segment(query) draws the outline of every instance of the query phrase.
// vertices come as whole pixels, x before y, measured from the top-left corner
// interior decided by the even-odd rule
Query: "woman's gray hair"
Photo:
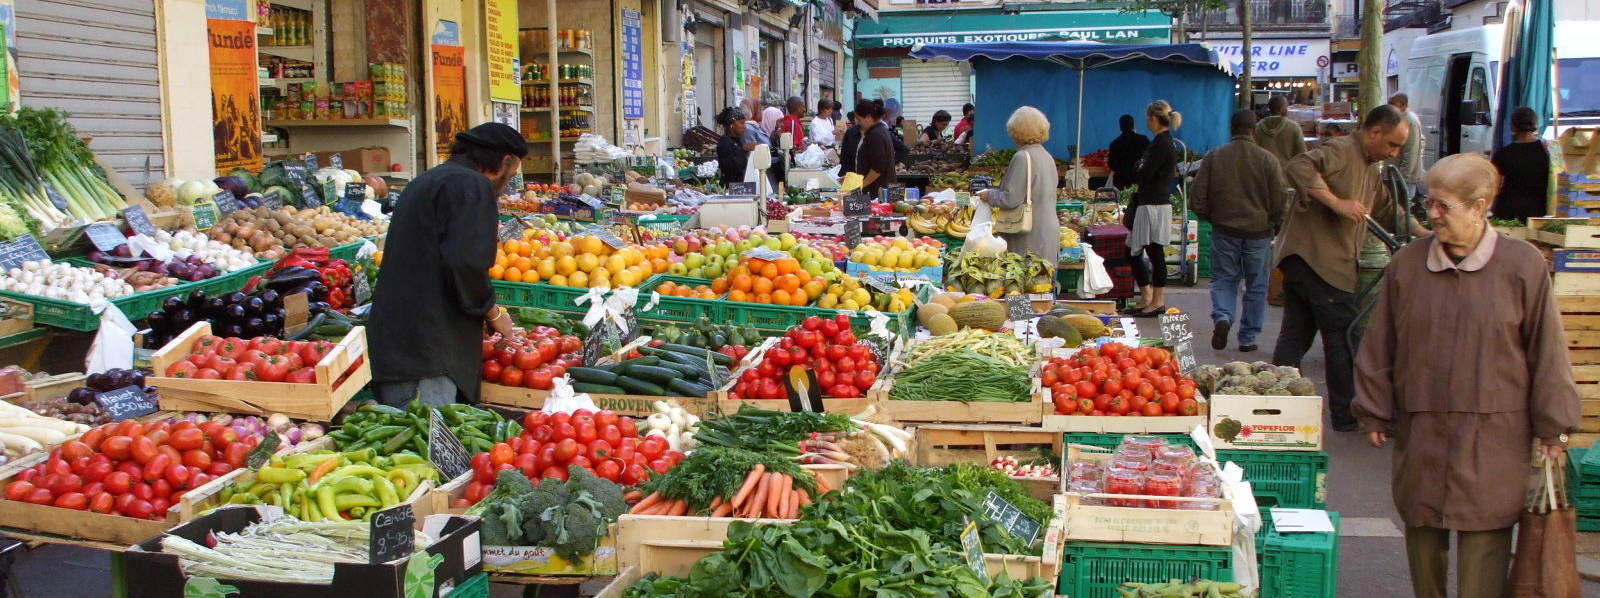
[[[1456,196],[1465,201],[1484,199],[1492,205],[1496,191],[1499,187],[1499,173],[1491,161],[1480,154],[1472,153],[1452,154],[1439,160],[1426,172],[1425,181],[1428,188],[1440,190]]]
[[[1006,128],[1010,136],[1018,146],[1041,144],[1049,139],[1050,124],[1046,116],[1036,108],[1029,106],[1023,106],[1016,109],[1007,121]]]

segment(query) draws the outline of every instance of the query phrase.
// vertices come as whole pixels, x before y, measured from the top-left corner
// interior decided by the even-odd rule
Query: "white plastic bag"
[[[947,189],[942,190],[925,195],[924,198],[930,200],[935,203],[955,203],[957,200],[956,192],[952,189]]]
[[[1006,251],[1008,245],[1004,240],[994,236],[991,231],[993,223],[988,221],[979,223],[975,221],[965,238],[962,251],[965,252],[969,250],[982,257],[995,257]]]
[[[91,309],[100,315],[100,326],[88,352],[85,362],[85,373],[102,373],[112,368],[131,369],[133,365],[133,336],[137,329],[127,318],[121,310],[109,301],[97,300],[91,304]]]
[[[542,413],[570,413],[578,409],[587,409],[591,411],[599,411],[598,407],[587,393],[577,393],[570,387],[570,378],[564,375],[554,379],[552,388],[541,409]]]
[[[824,166],[826,162],[826,155],[820,147],[814,144],[808,144],[807,148],[795,158],[796,165],[802,168],[820,168]]]
[[[1108,292],[1113,288],[1113,283],[1104,265],[1104,259],[1096,254],[1090,245],[1082,245],[1084,270],[1079,282],[1078,295],[1083,298],[1091,298]]]

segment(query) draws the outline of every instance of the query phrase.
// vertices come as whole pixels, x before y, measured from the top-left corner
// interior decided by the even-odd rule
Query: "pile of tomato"
[[[666,439],[656,434],[640,438],[635,420],[606,409],[594,412],[584,408],[570,413],[529,412],[523,419],[524,431],[518,436],[494,445],[491,451],[475,454],[471,461],[473,476],[457,506],[473,505],[492,491],[499,471],[517,469],[533,480],[548,478],[567,479],[569,464],[591,470],[596,476],[627,486],[635,485],[655,474],[664,473],[682,461],[684,453],[670,449]]]
[[[52,450],[46,461],[19,473],[4,489],[5,499],[142,519],[164,519],[168,509],[188,491],[244,465],[248,454],[259,444],[261,436],[240,437],[235,430],[219,422],[196,423],[183,420],[146,424],[131,419],[99,426]]]
[[[264,336],[248,339],[208,335],[200,338],[192,347],[190,355],[168,367],[164,374],[169,377],[221,380],[301,383],[315,383],[315,366],[337,346],[330,341],[288,341]]]
[[[863,397],[876,380],[880,366],[870,349],[859,341],[851,329],[849,316],[841,314],[827,319],[811,315],[799,325],[787,331],[779,344],[767,350],[759,364],[744,371],[730,393],[730,398],[771,400],[787,398],[787,391],[783,380],[792,366],[803,366],[816,374],[818,385],[824,397],[841,398]]]
[[[1055,412],[1059,415],[1127,416],[1174,416],[1199,414],[1195,381],[1177,372],[1169,351],[1148,347],[1130,348],[1109,342],[1097,348],[1085,348],[1070,357],[1052,359],[1040,369],[1041,385],[1050,389]]]
[[[484,339],[482,347],[482,377],[486,382],[508,386],[547,390],[553,389],[553,380],[564,375],[568,368],[582,366],[583,341],[575,336],[563,335],[554,327],[536,326],[526,332],[518,331],[512,338],[503,338],[497,334]]]

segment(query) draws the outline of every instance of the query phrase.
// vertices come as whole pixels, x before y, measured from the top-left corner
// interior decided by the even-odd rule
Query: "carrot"
[[[782,489],[780,484],[780,490],[776,504],[775,510],[770,515],[776,518],[785,518],[788,508],[788,502],[790,499],[790,491]]]
[[[634,506],[629,512],[631,514],[645,514],[653,506],[662,501],[662,497],[659,491],[646,497]]]
[[[796,491],[800,507],[808,506],[812,502],[807,492],[801,488],[797,488]]]
[[[673,502],[669,508],[669,511],[665,514],[669,516],[679,516],[683,515],[687,512],[688,508],[686,501],[682,499],[680,499]]]
[[[708,508],[715,510],[723,504],[723,500],[721,495],[719,495],[714,497],[710,504]]]
[[[800,495],[801,489],[796,488],[790,491],[786,516],[787,519],[797,519],[800,507]]]
[[[815,483],[818,495],[823,494],[833,489],[820,474],[815,474]]]
[[[713,517],[724,517],[732,513],[733,509],[731,503],[723,503],[714,509],[711,515]]]
[[[775,517],[779,516],[778,505],[786,487],[786,480],[793,480],[786,474],[774,474],[777,476],[774,480],[774,487],[770,489],[765,505],[765,513],[770,517]]]
[[[765,500],[770,488],[773,484],[772,479],[778,474],[765,474],[753,492],[751,497],[746,506],[742,512],[744,517],[759,517],[761,507],[765,504]]]
[[[747,476],[739,491],[735,495],[731,504],[736,508],[742,506],[761,479],[765,469],[764,464],[757,464]]]
[[[637,514],[644,515],[664,515],[667,508],[670,504],[670,501],[662,500],[652,505]]]
[[[643,498],[643,493],[637,490],[633,490],[624,494],[624,501],[631,503],[635,503]]]

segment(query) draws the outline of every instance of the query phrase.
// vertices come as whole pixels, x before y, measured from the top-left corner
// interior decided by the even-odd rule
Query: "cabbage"
[[[227,191],[234,196],[235,199],[242,199],[250,193],[248,183],[239,177],[235,176],[225,176],[216,178],[213,182],[222,189]]]
[[[209,187],[215,184],[208,181],[204,181],[194,180],[185,182],[178,187],[177,192],[177,201],[179,205],[189,206],[210,196]]]

